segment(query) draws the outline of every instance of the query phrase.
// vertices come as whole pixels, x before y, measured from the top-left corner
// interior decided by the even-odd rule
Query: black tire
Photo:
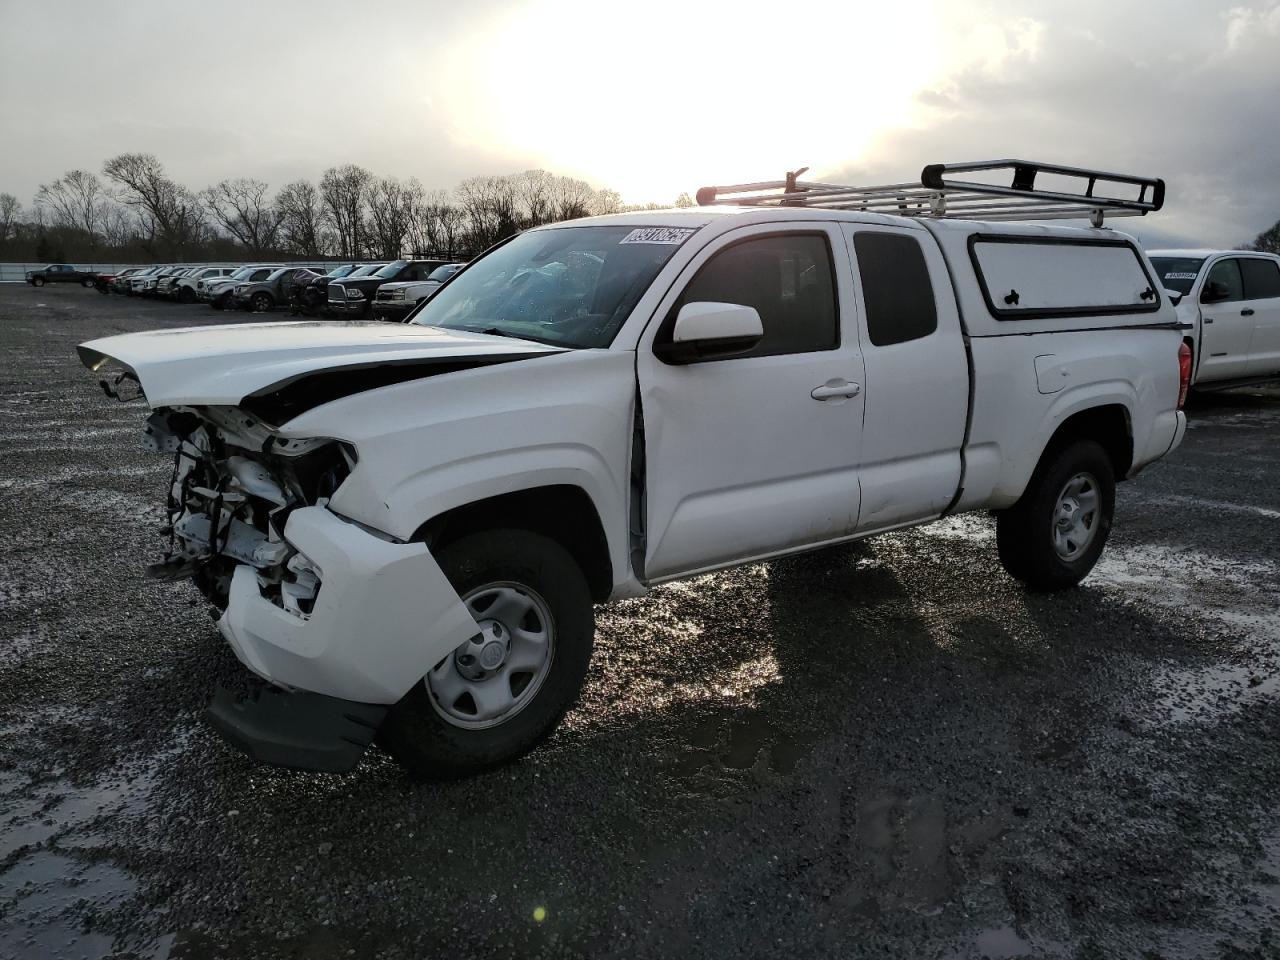
[[[249,304],[249,308],[254,312],[268,312],[274,307],[274,300],[269,294],[261,292],[254,295]]]
[[[191,304],[196,298],[194,290],[190,287],[185,286],[179,288],[177,300],[183,304]]]
[[[225,302],[224,298],[219,297],[213,299],[210,304],[212,309],[221,311],[225,309]]]
[[[1012,507],[997,513],[997,544],[1001,563],[1010,575],[1034,591],[1056,591],[1076,586],[1089,574],[1103,551],[1112,526],[1115,500],[1115,480],[1112,464],[1105,450],[1094,440],[1079,440],[1046,452],[1020,500]],[[1081,551],[1076,556],[1065,555],[1055,543],[1063,494],[1071,482],[1080,475],[1088,477],[1097,495],[1098,507],[1087,536],[1087,545],[1078,545]]]
[[[95,284],[93,278],[84,278],[81,282],[82,286],[86,288],[92,288]]]
[[[40,277],[36,277],[31,280],[33,287],[42,287],[46,282],[44,278]]]
[[[530,751],[550,735],[580,693],[592,651],[595,625],[591,594],[581,569],[565,549],[546,537],[526,531],[506,529],[470,534],[446,545],[437,555],[441,568],[461,597],[487,584],[506,582],[532,588],[545,601],[555,628],[550,667],[537,692],[520,710],[497,725],[477,730],[457,726],[445,719],[436,707],[425,679],[419,681],[389,713],[378,735],[381,745],[415,776],[427,779],[451,779],[472,774],[510,761]]]

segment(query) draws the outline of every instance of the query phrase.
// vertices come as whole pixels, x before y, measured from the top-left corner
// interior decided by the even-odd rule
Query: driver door
[[[690,262],[665,298],[637,348],[637,371],[644,429],[646,486],[644,580],[655,582],[851,536],[856,531],[860,498],[858,468],[863,414],[863,360],[857,339],[853,288],[843,235],[828,224],[797,223],[743,228],[716,239]],[[655,355],[654,344],[669,342],[679,307],[692,302],[736,303],[756,308],[765,332],[761,341],[744,355],[682,363],[667,362]]]
[[[1201,381],[1221,380],[1244,376],[1247,370],[1251,342],[1255,324],[1250,306],[1246,301],[1239,257],[1227,257],[1214,262],[1209,269],[1200,295],[1201,333],[1201,356],[1197,379]],[[1222,284],[1226,297],[1207,304],[1203,299],[1210,284]]]

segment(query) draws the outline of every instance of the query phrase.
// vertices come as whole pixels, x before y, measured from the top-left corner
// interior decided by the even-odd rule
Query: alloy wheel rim
[[[555,624],[546,601],[527,585],[503,581],[477,587],[461,598],[478,624],[478,632],[445,657],[427,674],[426,685],[434,709],[447,723],[466,729],[484,729],[499,725],[519,713],[534,699],[549,673],[554,656]]]
[[[1087,472],[1080,472],[1071,477],[1063,487],[1056,500],[1052,521],[1052,536],[1055,551],[1061,559],[1069,562],[1077,559],[1087,551],[1097,535],[1101,511],[1101,497],[1098,484],[1093,475]]]

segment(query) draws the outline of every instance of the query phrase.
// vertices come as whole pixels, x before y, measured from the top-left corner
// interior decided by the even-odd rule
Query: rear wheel
[[[594,609],[585,577],[569,553],[547,537],[521,530],[498,530],[469,535],[443,547],[438,557],[442,570],[478,622],[478,632],[436,664],[390,712],[378,736],[387,751],[415,775],[435,779],[460,777],[512,760],[533,748],[550,734],[580,693],[594,639]]]
[[[83,287],[87,288],[91,288],[96,284],[92,278],[85,277],[87,278],[83,278],[81,282]]]
[[[1053,591],[1075,586],[1091,571],[1103,551],[1114,519],[1115,480],[1111,462],[1105,450],[1095,441],[1080,440],[1052,452],[1039,465],[1021,499],[1014,506],[997,514],[997,541],[1000,559],[1007,572],[1034,590]]]
[[[258,293],[253,296],[250,302],[250,307],[253,312],[266,312],[272,309],[274,302],[271,296],[266,293]]]

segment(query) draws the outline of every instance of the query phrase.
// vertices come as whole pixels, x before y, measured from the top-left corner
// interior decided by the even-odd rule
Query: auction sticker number
[[[621,240],[619,244],[640,243],[678,245],[695,232],[696,228],[654,227],[634,229]]]

